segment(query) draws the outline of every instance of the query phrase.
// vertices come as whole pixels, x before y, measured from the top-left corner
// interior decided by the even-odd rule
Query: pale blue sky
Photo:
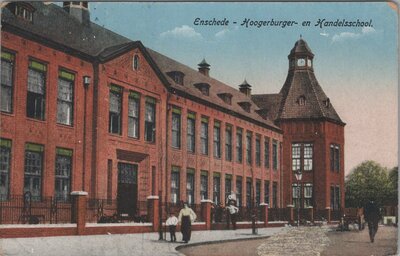
[[[397,42],[397,12],[386,3],[237,3],[90,3],[91,20],[133,40],[140,40],[144,45],[175,59],[193,68],[205,57],[211,68],[210,75],[236,88],[245,78],[253,86],[253,93],[278,93],[284,82],[287,74],[287,56],[301,33],[315,55],[314,68],[318,80],[339,114],[346,123],[345,167],[347,172],[364,160],[374,160],[390,168],[397,165]],[[334,21],[338,19],[368,21],[372,19],[372,28],[331,27],[321,28],[314,26],[319,18]],[[246,28],[239,26],[246,17],[255,20],[294,20],[300,24],[291,27],[284,28],[276,27]],[[193,21],[198,17],[204,19],[214,18],[219,19],[227,18],[231,23],[227,26],[194,26]],[[311,21],[311,27],[301,27],[302,21]]]

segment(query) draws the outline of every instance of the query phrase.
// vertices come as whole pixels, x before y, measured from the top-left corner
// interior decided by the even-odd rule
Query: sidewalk
[[[164,241],[158,241],[158,233],[143,233],[139,234],[109,235],[85,236],[42,237],[40,238],[13,238],[0,240],[0,256],[9,256],[14,255],[23,256],[27,255],[48,256],[58,255],[59,256],[75,255],[96,256],[112,256],[133,255],[137,256],[174,255],[182,255],[174,249],[178,246],[187,244],[181,243],[172,243]],[[193,245],[197,243],[201,243],[222,241],[240,239],[248,239],[258,237],[264,237],[273,235],[285,229],[280,227],[278,228],[258,228],[258,235],[252,235],[252,229],[227,230],[193,231],[191,240],[188,245]],[[178,242],[182,239],[180,231],[177,235]],[[169,233],[167,237],[169,240]]]

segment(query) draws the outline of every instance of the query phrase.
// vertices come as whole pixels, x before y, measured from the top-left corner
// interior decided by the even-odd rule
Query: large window
[[[130,92],[128,100],[128,136],[134,138],[139,138],[139,123],[140,103],[140,94],[136,92]]]
[[[272,200],[273,206],[274,208],[278,208],[277,200],[278,196],[278,186],[277,182],[273,182]]]
[[[213,202],[217,205],[221,202],[220,197],[220,190],[221,186],[220,173],[214,173],[213,176]]]
[[[177,148],[179,149],[181,146],[181,109],[177,108],[178,107],[173,107],[172,110],[172,147]]]
[[[46,74],[47,68],[44,64],[31,60],[29,63],[28,76],[27,95],[27,99],[26,112],[28,117],[43,120],[45,119],[45,110],[46,88]]]
[[[225,160],[228,161],[232,161],[232,126],[228,125],[226,125],[225,134]]]
[[[242,129],[238,128],[237,127],[236,138],[236,160],[238,163],[242,163],[243,146],[242,137]]]
[[[187,170],[186,187],[186,195],[187,201],[189,205],[193,205],[195,203],[194,199],[195,193],[195,173],[194,169],[189,169]]]
[[[0,201],[9,199],[8,198],[9,192],[9,177],[10,173],[11,153],[11,140],[4,139],[0,139]]]
[[[221,158],[221,137],[220,122],[216,121],[214,121],[214,131],[213,135],[214,155],[215,158]]]
[[[251,132],[247,132],[246,135],[246,159],[248,165],[249,163],[249,166],[252,162],[252,134]]]
[[[242,188],[242,177],[238,176],[236,178],[236,194],[237,202],[237,206],[242,206],[242,193],[243,195]]]
[[[25,162],[24,185],[24,192],[30,192],[32,196],[32,200],[41,200],[41,192],[43,164],[43,158],[44,146],[40,145],[28,143],[25,146]]]
[[[340,210],[341,205],[340,204],[340,187],[338,186],[331,185],[330,193],[331,201],[331,209],[335,210]]]
[[[71,190],[71,184],[72,162],[72,150],[67,149],[57,148],[56,150],[56,154],[55,177],[55,199],[62,201],[68,201]]]
[[[267,137],[265,137],[264,144],[264,164],[265,168],[270,168],[270,139]]]
[[[304,184],[304,192],[303,190],[304,196],[304,206],[305,208],[311,206],[313,206],[313,189],[313,185],[311,183],[308,183]]]
[[[1,111],[11,113],[13,110],[13,81],[14,59],[14,55],[10,53],[2,51],[1,54],[1,82],[0,99]]]
[[[257,166],[260,166],[261,164],[261,147],[260,136],[256,136],[255,145],[255,161]]]
[[[59,71],[58,86],[57,111],[57,122],[61,124],[69,125],[73,125],[74,105],[74,86],[75,74],[65,71],[61,70]]]
[[[179,190],[180,182],[180,171],[179,167],[172,167],[171,180],[171,202],[175,204],[177,204],[180,200],[180,188]]]
[[[208,155],[208,118],[206,117],[202,117],[201,120],[201,153],[205,155]]]
[[[252,206],[252,180],[249,178],[247,178],[246,181],[246,207],[248,207],[248,208]]]
[[[195,120],[195,114],[190,112],[189,111],[187,118],[187,151],[191,153],[194,153],[195,151]]]
[[[274,140],[273,143],[272,153],[273,161],[273,170],[277,170],[278,168],[278,142]]]
[[[225,200],[227,200],[228,196],[231,195],[232,189],[232,175],[228,174],[225,174]]]
[[[117,134],[121,134],[122,128],[121,130],[122,117],[121,119],[122,107],[122,88],[114,85],[111,85],[110,89],[109,100],[109,132],[112,133]]]
[[[201,184],[200,188],[201,200],[208,199],[208,172],[206,171],[201,171]]]
[[[330,163],[331,171],[335,171],[339,172],[340,170],[340,146],[335,144],[331,144],[330,147]]]
[[[155,142],[155,138],[156,124],[155,119],[156,121],[156,99],[150,97],[146,97],[145,112],[145,141],[150,142]]]
[[[255,186],[256,192],[255,198],[256,202],[256,206],[259,206],[261,198],[261,182],[260,180],[256,180],[256,188]]]
[[[292,170],[296,172],[297,171],[311,171],[313,168],[313,144],[311,143],[293,143],[292,146]]]
[[[270,202],[270,183],[269,181],[265,181],[264,184],[264,202],[268,204],[269,206]]]

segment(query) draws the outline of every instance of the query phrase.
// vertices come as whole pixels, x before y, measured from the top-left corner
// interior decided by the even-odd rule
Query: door
[[[137,172],[138,166],[134,164],[124,163],[119,162],[118,165],[118,177],[117,200],[117,208],[118,214],[127,214],[132,217],[136,215],[137,197]]]

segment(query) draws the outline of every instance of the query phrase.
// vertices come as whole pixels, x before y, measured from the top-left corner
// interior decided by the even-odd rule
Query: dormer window
[[[217,95],[227,104],[231,105],[232,103],[232,94],[228,93],[221,93]]]
[[[138,70],[139,68],[139,57],[138,55],[134,55],[133,60],[133,68],[134,70]]]
[[[249,102],[240,102],[238,103],[242,108],[242,109],[249,113],[250,113],[251,103]]]
[[[176,83],[180,85],[184,85],[184,73],[179,71],[174,71],[167,73],[174,81]]]
[[[19,2],[21,3],[15,3],[14,10],[14,14],[18,17],[27,21],[32,22],[33,22],[33,13],[35,10],[35,8],[29,4],[27,3]],[[13,8],[13,6],[10,7]]]
[[[208,96],[209,96],[209,91],[210,85],[206,83],[198,83],[194,85],[196,88],[200,90],[203,95]]]
[[[323,101],[326,108],[329,108],[330,106],[330,100],[328,97],[327,99]]]
[[[305,105],[306,101],[305,95],[304,97],[303,95],[298,98],[297,103],[301,106]]]

